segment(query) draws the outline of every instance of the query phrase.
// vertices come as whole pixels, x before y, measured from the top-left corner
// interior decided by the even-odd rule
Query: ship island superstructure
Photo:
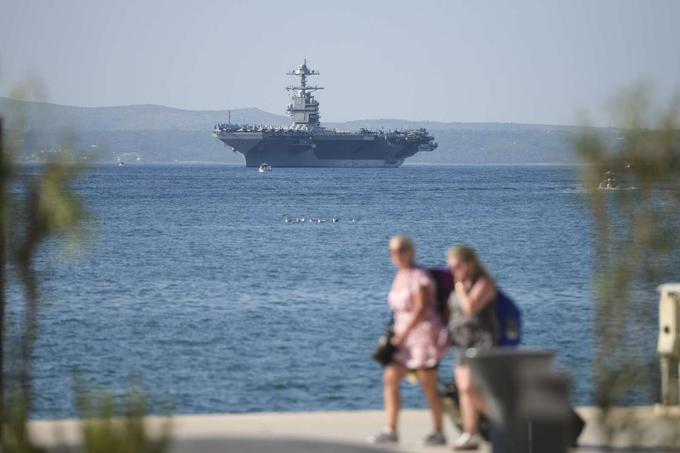
[[[424,129],[373,131],[362,128],[357,132],[341,131],[321,126],[319,104],[312,94],[324,88],[314,85],[308,85],[308,77],[319,75],[318,71],[309,69],[305,60],[303,64],[286,74],[299,77],[299,83],[285,88],[293,94],[287,109],[288,114],[292,117],[293,123],[287,127],[247,125],[243,124],[219,123],[214,127],[213,135],[235,151],[242,153],[245,157],[247,167],[258,167],[263,161],[274,167],[398,167],[408,158],[420,151],[432,151],[438,147],[432,136]]]

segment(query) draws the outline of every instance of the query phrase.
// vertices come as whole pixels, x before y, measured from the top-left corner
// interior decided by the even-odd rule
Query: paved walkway
[[[366,440],[384,425],[384,414],[380,411],[281,413],[267,413],[173,416],[173,453],[214,452],[233,451],[246,452],[333,452],[340,453],[376,451]],[[680,425],[677,417],[673,423],[661,420],[651,406],[617,411],[617,418],[622,424],[632,417],[638,421],[639,426],[646,428],[646,434],[642,435],[628,426],[621,435],[606,449],[604,432],[596,421],[598,413],[594,408],[578,408],[579,413],[587,420],[586,428],[581,437],[578,451],[589,452],[603,451],[650,452],[673,451],[680,453],[680,449],[659,448],[659,438],[675,433],[680,438]],[[423,410],[404,410],[401,417],[401,441],[397,446],[383,450],[402,452],[451,452],[450,447],[422,447],[422,440],[431,428],[428,411]],[[31,421],[31,429],[37,442],[46,446],[55,446],[61,443],[73,444],[77,442],[78,424],[73,420]],[[450,444],[457,434],[451,424],[447,423],[447,434]],[[150,427],[157,426],[160,421],[158,417],[149,417]],[[491,451],[488,447],[481,451]]]

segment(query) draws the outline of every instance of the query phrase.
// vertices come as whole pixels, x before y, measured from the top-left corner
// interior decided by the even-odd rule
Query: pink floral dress
[[[389,306],[395,313],[394,331],[396,335],[401,335],[407,328],[414,316],[415,297],[421,286],[426,286],[428,294],[425,316],[408,334],[394,355],[394,360],[411,370],[435,368],[448,351],[449,345],[447,331],[436,309],[435,292],[435,285],[432,279],[423,269],[414,268],[407,271],[405,282],[397,288],[397,277],[394,281],[388,297]]]

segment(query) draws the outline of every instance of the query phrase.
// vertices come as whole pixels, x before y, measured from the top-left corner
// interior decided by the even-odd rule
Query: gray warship
[[[273,167],[399,167],[405,159],[414,155],[420,151],[432,151],[438,147],[432,136],[424,129],[377,131],[362,129],[356,132],[342,131],[321,126],[320,121],[319,103],[311,93],[324,88],[317,86],[308,85],[308,76],[320,75],[318,71],[308,69],[305,59],[303,64],[286,74],[300,77],[299,85],[287,86],[287,90],[293,92],[291,101],[286,110],[294,121],[289,127],[263,126],[226,123],[215,124],[213,135],[234,151],[244,154],[247,167],[259,167],[263,162]]]

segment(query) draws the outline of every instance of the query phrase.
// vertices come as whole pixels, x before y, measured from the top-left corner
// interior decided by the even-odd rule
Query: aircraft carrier
[[[265,163],[273,167],[399,167],[405,159],[414,155],[420,151],[432,151],[438,147],[432,136],[424,129],[377,131],[362,129],[352,132],[322,127],[320,123],[319,103],[311,93],[324,88],[308,85],[308,76],[320,75],[318,71],[308,69],[306,61],[287,75],[299,76],[299,84],[285,88],[293,93],[287,111],[294,121],[289,127],[252,125],[220,123],[214,127],[213,135],[234,151],[244,154],[247,167],[257,167]]]

